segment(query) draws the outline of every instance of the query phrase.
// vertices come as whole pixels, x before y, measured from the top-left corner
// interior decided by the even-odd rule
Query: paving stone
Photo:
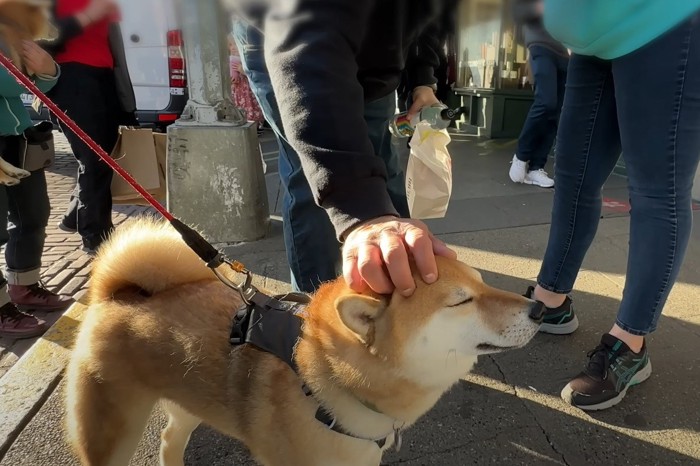
[[[60,272],[54,277],[49,280],[46,285],[50,289],[56,289],[60,287],[68,281],[73,275],[74,271],[70,269],[65,269]]]
[[[87,277],[84,276],[80,277],[77,276],[73,278],[62,288],[61,293],[62,294],[70,296],[75,296],[81,289],[87,280]]]

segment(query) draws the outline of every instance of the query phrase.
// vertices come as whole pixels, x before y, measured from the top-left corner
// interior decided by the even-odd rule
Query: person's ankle
[[[560,294],[549,291],[537,285],[533,293],[533,298],[537,301],[542,302],[546,307],[551,308],[558,308],[565,302],[566,298],[566,294]]]
[[[644,336],[636,335],[630,333],[624,330],[615,324],[612,328],[608,333],[624,343],[635,353],[639,353],[644,345]]]

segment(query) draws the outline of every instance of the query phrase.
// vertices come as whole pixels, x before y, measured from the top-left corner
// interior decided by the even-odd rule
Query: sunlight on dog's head
[[[478,355],[499,352],[524,346],[537,333],[540,323],[536,314],[537,305],[533,301],[519,295],[493,288],[485,284],[479,272],[461,262],[438,258],[440,280],[429,286],[417,278],[417,289],[412,297],[406,299],[397,293],[390,297],[347,294],[336,299],[336,308],[342,322],[371,353],[392,363],[392,367],[400,367],[406,377],[418,381],[433,380],[437,383],[463,375],[470,369]]]
[[[5,19],[23,30],[21,32],[26,33],[27,39],[36,40],[52,40],[58,37],[58,31],[51,21],[51,2],[47,0],[6,0],[0,2],[0,19]]]

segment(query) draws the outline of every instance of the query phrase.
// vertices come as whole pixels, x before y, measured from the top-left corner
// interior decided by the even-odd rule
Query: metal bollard
[[[252,241],[262,238],[268,230],[269,214],[265,181],[255,126],[246,121],[240,110],[236,109],[231,101],[230,76],[226,41],[230,20],[223,11],[218,0],[181,0],[178,4],[180,8],[188,77],[189,101],[181,118],[168,128],[168,181],[167,206],[172,213],[187,223],[197,227],[212,243],[226,243]]]

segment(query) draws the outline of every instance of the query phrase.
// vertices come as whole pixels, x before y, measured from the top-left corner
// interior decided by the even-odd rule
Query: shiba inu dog
[[[379,466],[383,452],[399,440],[400,432],[415,423],[445,392],[471,369],[478,355],[524,347],[538,331],[543,311],[541,305],[521,296],[486,286],[479,273],[461,262],[438,258],[440,280],[429,286],[419,281],[412,297],[358,294],[350,290],[342,279],[326,284],[315,294],[306,309],[301,332],[293,353],[298,372],[276,357],[250,345],[232,346],[229,341],[232,319],[242,301],[238,293],[219,282],[169,225],[142,218],[118,229],[100,251],[93,267],[89,307],[76,342],[68,372],[67,401],[69,439],[83,466],[127,465],[140,439],[152,409],[160,402],[170,418],[162,434],[161,465],[183,465],[183,453],[193,430],[202,422],[244,443],[259,463],[272,466]],[[332,422],[318,418],[323,411]]]

